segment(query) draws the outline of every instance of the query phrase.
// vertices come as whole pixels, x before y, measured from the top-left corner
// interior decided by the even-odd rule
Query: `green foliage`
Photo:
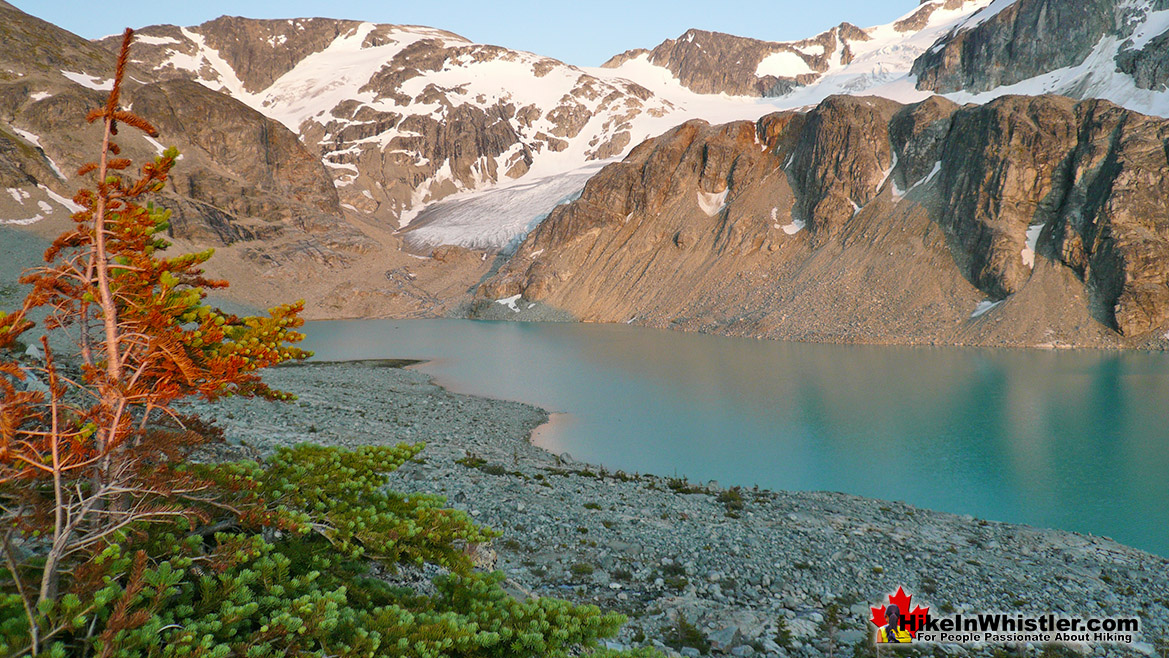
[[[718,494],[716,499],[726,507],[728,513],[737,512],[743,510],[745,506],[745,502],[739,487],[734,487],[723,491]]]
[[[575,576],[581,577],[590,575],[594,573],[595,567],[591,564],[586,562],[584,563],[575,563],[570,568],[570,572]]]
[[[774,640],[779,647],[786,649],[790,649],[793,645],[793,636],[785,617],[781,616],[776,620],[776,632]]]
[[[284,655],[435,658],[442,656],[524,657],[577,655],[592,650],[599,639],[614,636],[625,617],[555,599],[516,600],[501,588],[502,574],[475,572],[465,549],[498,536],[494,531],[476,526],[463,512],[444,508],[442,497],[398,493],[387,488],[388,474],[416,456],[422,444],[345,449],[308,445],[281,449],[264,465],[251,462],[188,466],[234,494],[234,499],[169,523],[135,527],[116,536],[76,575],[71,591],[38,612],[42,628],[57,628],[49,656],[103,655],[113,657],[176,656],[265,658]],[[28,645],[28,623],[16,593],[0,593],[0,656],[15,653]],[[433,594],[426,595],[400,585],[385,575],[405,565],[440,567]],[[656,656],[649,651],[621,652],[602,650],[596,656]],[[222,514],[222,507],[236,505],[235,513]]]
[[[692,494],[707,493],[706,489],[700,486],[691,485],[685,478],[669,478],[667,481],[667,487],[672,491],[678,494]]]
[[[704,655],[710,652],[711,646],[705,635],[683,615],[679,613],[674,625],[666,639],[666,644],[676,649],[687,647],[696,649]]]
[[[675,591],[683,591],[689,584],[685,567],[676,560],[669,564],[662,566],[660,569],[661,576],[666,586]]]
[[[386,488],[388,474],[416,456],[425,446],[419,445],[369,446],[350,451],[307,444],[280,451],[271,459],[266,471],[265,493],[288,508],[302,511],[332,544],[333,549],[350,558],[368,557],[389,564],[410,562],[419,565],[429,562],[459,573],[466,573],[471,565],[461,546],[487,542],[499,535],[494,530],[477,528],[463,512],[444,508],[445,499],[439,496],[416,494],[405,496]]]

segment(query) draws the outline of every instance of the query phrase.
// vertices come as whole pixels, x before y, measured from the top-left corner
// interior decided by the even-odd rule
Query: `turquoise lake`
[[[453,391],[531,403],[557,413],[533,438],[537,445],[615,470],[685,476],[692,480],[781,489],[839,491],[978,517],[1103,535],[1169,557],[1169,354],[1158,353],[851,346],[790,343],[726,338],[614,325],[501,323],[454,320],[363,320],[308,323],[306,345],[319,359],[414,358],[428,360],[419,368]]]

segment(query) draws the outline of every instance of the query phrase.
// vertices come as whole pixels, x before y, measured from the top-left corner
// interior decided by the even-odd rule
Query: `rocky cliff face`
[[[341,212],[335,189],[323,166],[299,141],[291,131],[228,97],[191,82],[174,80],[146,85],[133,90],[128,98],[129,102],[139,104],[143,113],[163,134],[184,145],[184,164],[176,169],[170,190],[176,195],[225,212],[232,217],[229,224],[237,239],[253,238],[290,229],[311,232],[318,228],[336,224]],[[185,232],[187,221],[177,225],[181,237],[190,237]]]
[[[234,98],[187,80],[158,75],[140,64],[132,64],[122,99],[159,129],[158,141],[128,129],[117,138],[123,153],[138,164],[157,156],[165,146],[178,146],[182,156],[167,187],[155,202],[172,211],[171,232],[177,249],[219,248],[210,266],[213,274],[238,282],[232,292],[244,301],[263,307],[279,300],[307,298],[312,316],[439,313],[464,299],[466,290],[490,266],[478,256],[455,251],[442,258],[420,261],[399,251],[399,240],[345,217],[332,177],[317,153],[305,147],[294,131]],[[113,53],[0,2],[0,130],[0,224],[20,226],[47,237],[56,236],[76,208],[70,197],[84,183],[73,174],[101,141],[98,126],[84,124],[86,111],[103,103],[113,67]],[[147,35],[133,47],[157,46],[162,37]],[[262,81],[261,67],[248,71]]]
[[[340,210],[332,182],[322,165],[287,128],[231,98],[186,81],[152,82],[149,73],[135,68],[126,83],[125,101],[159,129],[161,141],[179,147],[184,159],[159,203],[174,210],[173,233],[178,238],[219,245],[260,237],[271,238],[290,231],[303,236],[314,228],[337,224]],[[6,128],[0,135],[6,155],[2,170],[13,201],[5,215],[17,218],[36,209],[42,219],[69,215],[73,188],[81,183],[72,175],[100,140],[97,126],[84,125],[85,111],[103,102],[113,61],[111,54],[81,39],[9,7],[0,7],[5,16],[4,27],[15,38],[5,41],[0,55],[11,79],[0,82],[0,111]],[[140,163],[160,153],[163,144],[130,131],[118,139],[126,154]],[[362,240],[350,230],[351,246],[360,249]],[[43,53],[30,60],[29,50]],[[36,194],[49,196],[42,204]]]
[[[1169,163],[1164,147],[1169,121],[1138,114],[1102,101],[1077,102],[1062,97],[1007,97],[983,106],[960,107],[939,97],[904,107],[882,99],[834,97],[807,114],[779,113],[758,121],[715,126],[691,122],[641,146],[590,180],[580,200],[560,207],[524,243],[512,261],[480,288],[480,313],[506,317],[555,309],[585,320],[633,322],[759,336],[888,342],[950,341],[983,344],[1129,345],[1157,339],[1169,321]]]
[[[1129,77],[1121,87],[1129,85],[1141,90],[1164,90],[1169,78],[1168,24],[1162,13],[1169,8],[1166,0],[1136,0],[1125,2],[1110,0],[997,0],[944,37],[918,59],[913,68],[919,88],[939,92],[985,92],[1004,85],[1012,85],[1064,69],[1076,68],[1040,82],[1044,91],[1056,91],[1078,97],[1098,95],[1112,96],[1123,91],[1115,79],[1119,73]]]

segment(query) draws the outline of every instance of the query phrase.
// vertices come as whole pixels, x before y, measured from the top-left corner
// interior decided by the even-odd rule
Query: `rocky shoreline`
[[[631,618],[615,643],[625,646],[651,645],[680,655],[874,656],[868,610],[902,585],[920,603],[940,612],[1051,612],[1088,616],[1139,615],[1143,632],[1136,646],[1094,645],[1090,648],[1034,647],[1002,653],[1002,647],[926,649],[923,655],[1164,655],[1169,634],[1169,560],[1097,537],[986,521],[837,493],[768,491],[717,487],[661,477],[615,473],[553,455],[528,443],[531,431],[549,418],[545,411],[523,404],[450,393],[419,372],[398,367],[411,362],[366,361],[276,368],[265,375],[269,383],[300,396],[290,405],[238,399],[192,409],[224,426],[228,439],[262,455],[282,445],[307,442],[347,446],[406,441],[428,443],[420,459],[394,474],[393,484],[401,490],[438,493],[482,523],[503,531],[485,561],[506,572],[516,596],[553,596],[621,611]]]

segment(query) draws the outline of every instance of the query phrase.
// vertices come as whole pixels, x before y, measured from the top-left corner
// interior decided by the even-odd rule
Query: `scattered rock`
[[[748,655],[744,646],[772,655],[822,656],[826,607],[834,603],[843,611],[834,641],[840,648],[865,644],[872,633],[869,610],[900,585],[929,607],[962,611],[1008,610],[1026,612],[1072,610],[1095,615],[1141,614],[1145,642],[1167,635],[1169,612],[1162,599],[1169,588],[1169,561],[1096,537],[978,520],[841,494],[761,491],[744,496],[746,515],[729,519],[715,489],[690,484],[695,493],[675,493],[663,478],[610,473],[595,465],[564,461],[526,442],[530,431],[548,418],[543,411],[521,404],[453,394],[431,383],[423,372],[390,367],[338,363],[268,371],[264,378],[275,387],[297,393],[301,399],[291,405],[232,399],[214,405],[194,404],[191,409],[219,421],[231,441],[244,441],[261,453],[303,441],[349,446],[425,439],[427,450],[392,476],[394,488],[445,495],[452,507],[477,513],[476,520],[505,534],[490,547],[476,547],[486,558],[479,563],[508,573],[508,591],[516,595],[558,597],[627,612],[632,618],[615,642],[631,646],[660,643],[672,635],[680,617],[696,628],[697,637],[725,655]],[[792,644],[781,648],[775,641],[780,618]],[[1139,655],[1139,651],[1110,648],[1109,656]],[[351,382],[362,380],[357,398]]]

